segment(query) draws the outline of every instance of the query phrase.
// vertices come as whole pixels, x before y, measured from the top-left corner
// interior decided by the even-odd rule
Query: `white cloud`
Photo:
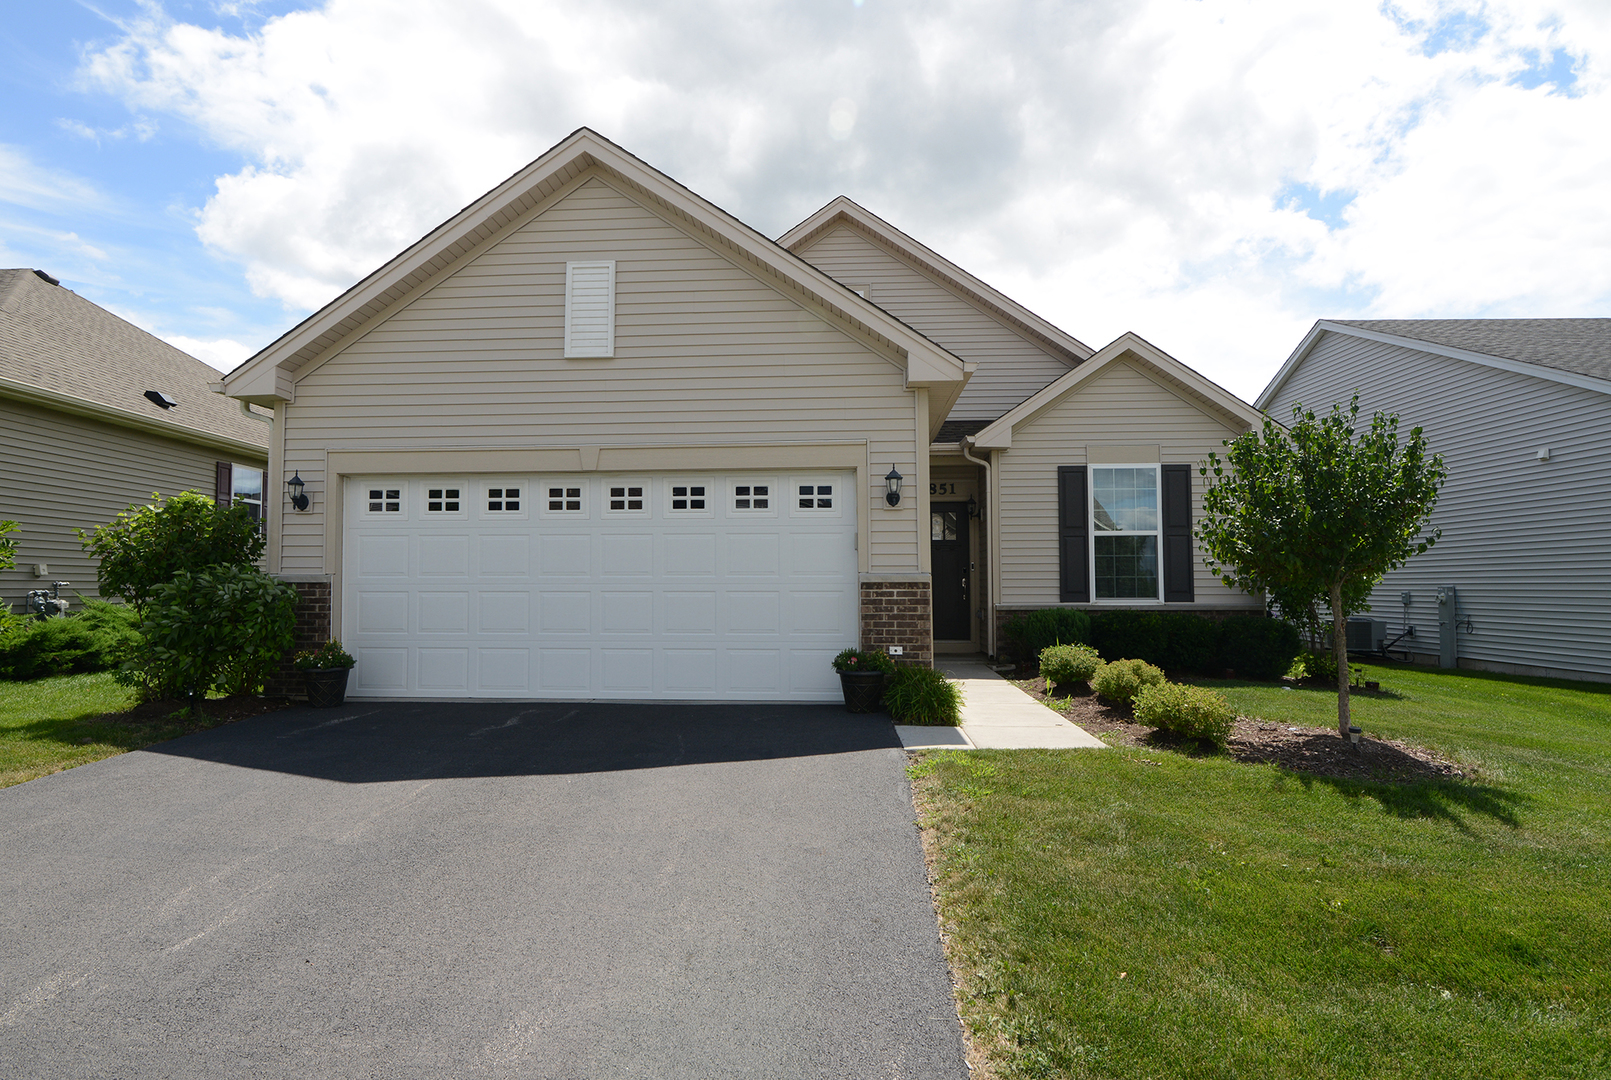
[[[0,144],[0,201],[32,209],[74,207],[104,208],[108,203],[106,197],[89,182],[65,172],[39,165],[25,149],[14,145]]]
[[[234,340],[225,338],[204,339],[175,334],[159,335],[171,345],[201,360],[222,372],[227,372],[238,366],[256,352],[255,348]]]
[[[649,6],[623,0],[581,6],[545,0],[330,0],[321,7],[269,20],[246,37],[171,21],[155,6],[116,44],[88,57],[86,74],[148,116],[174,115],[247,160],[200,210],[198,233],[211,248],[240,261],[254,290],[302,311],[321,304],[579,125],[587,124],[774,236],[839,192],[850,195],[1096,346],[1131,328],[1248,397],[1254,395],[1315,317],[1603,313],[1611,299],[1611,217],[1595,187],[1611,165],[1608,69],[1611,17],[1602,3],[1541,0],[1296,5],[1275,0],[1095,0],[1075,5],[976,3],[757,6],[735,0]]]

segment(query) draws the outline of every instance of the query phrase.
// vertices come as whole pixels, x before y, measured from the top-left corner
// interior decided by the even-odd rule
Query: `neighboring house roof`
[[[1258,398],[1259,407],[1267,405],[1325,333],[1330,332],[1383,342],[1611,393],[1611,318],[1553,319],[1389,320],[1319,320]]]
[[[847,225],[897,257],[906,260],[992,314],[1012,328],[1074,365],[1092,355],[1092,348],[937,253],[847,197],[839,196],[782,235],[777,242],[792,251],[802,251],[821,235],[838,226]]]
[[[969,446],[980,449],[1010,449],[1015,426],[1030,419],[1081,384],[1094,378],[1112,362],[1122,359],[1137,361],[1186,398],[1221,416],[1256,426],[1263,424],[1263,414],[1232,393],[1193,370],[1132,332],[1126,332],[1064,376],[1035,394],[966,441]]]
[[[905,364],[907,385],[931,389],[931,421],[936,431],[974,368],[789,251],[593,131],[583,127],[435,229],[232,372],[224,380],[226,394],[262,404],[294,400],[296,380],[361,333],[371,323],[444,274],[451,266],[500,237],[510,225],[540,210],[590,170],[607,178],[684,230],[882,354]]]
[[[0,394],[51,408],[218,449],[226,453],[266,457],[270,425],[242,414],[242,406],[210,392],[209,385],[218,378],[217,370],[30,269],[0,269]],[[176,403],[167,409],[145,395],[151,390]]]

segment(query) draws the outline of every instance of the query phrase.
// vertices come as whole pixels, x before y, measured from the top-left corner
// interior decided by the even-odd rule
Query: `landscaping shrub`
[[[1092,619],[1085,611],[1066,608],[1048,608],[1013,616],[1003,625],[1003,634],[1015,658],[1026,662],[1037,657],[1048,647],[1060,644],[1091,644]]]
[[[942,673],[931,668],[913,665],[899,667],[884,690],[883,704],[897,723],[915,725],[958,726],[960,722],[961,693],[956,684],[946,679]]]
[[[1167,641],[1163,619],[1158,612],[1124,610],[1098,612],[1093,620],[1091,642],[1103,656],[1135,658],[1156,665],[1164,664]]]
[[[102,595],[116,595],[140,609],[149,602],[160,585],[172,581],[181,571],[195,571],[219,565],[249,567],[258,562],[266,542],[244,503],[224,507],[202,493],[188,491],[168,498],[162,506],[131,507],[111,522],[91,530],[77,530],[84,551],[99,560],[98,575]]]
[[[1092,688],[1100,695],[1113,701],[1124,703],[1132,701],[1138,691],[1144,686],[1154,685],[1164,681],[1164,673],[1157,667],[1138,659],[1122,659],[1101,665],[1090,681]]]
[[[180,571],[171,581],[154,587],[143,622],[144,642],[135,656],[124,665],[118,680],[139,688],[145,698],[186,697],[194,709],[212,688],[232,695],[258,692],[293,643],[295,589],[249,567],[215,566],[194,572]]]
[[[888,674],[897,670],[894,661],[880,649],[864,650],[852,647],[843,650],[833,658],[832,664],[836,672],[849,673],[871,671],[879,671]]]
[[[1160,666],[1172,670],[1212,673],[1217,668],[1220,649],[1220,628],[1216,622],[1200,615],[1183,612],[1167,612],[1160,615],[1166,640]]]
[[[85,610],[79,614],[40,620],[6,614],[0,617],[0,679],[22,681],[59,675],[101,671],[114,667],[128,655],[138,641],[137,620],[133,611],[99,601],[88,601]]]
[[[1320,681],[1333,686],[1337,683],[1338,671],[1335,655],[1329,651],[1305,651],[1299,656],[1304,668],[1304,678]]]
[[[1286,621],[1270,618],[1244,615],[1227,617],[1220,625],[1220,667],[1234,670],[1241,677],[1276,681],[1286,675],[1296,657],[1303,651],[1298,630]]]
[[[1221,694],[1206,688],[1163,682],[1142,686],[1134,695],[1134,718],[1137,722],[1184,737],[1206,740],[1222,748],[1228,739],[1236,717],[1235,711]]]
[[[1053,645],[1041,651],[1039,658],[1039,671],[1047,681],[1048,687],[1066,688],[1090,680],[1102,663],[1101,657],[1096,650],[1084,645]]]

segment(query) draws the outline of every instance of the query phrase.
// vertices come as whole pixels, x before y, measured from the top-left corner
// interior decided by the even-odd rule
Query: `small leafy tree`
[[[7,535],[18,530],[19,526],[17,522],[12,520],[0,520],[0,570],[11,569],[15,564],[17,540]]]
[[[1447,471],[1440,456],[1431,454],[1419,426],[1400,442],[1397,416],[1376,412],[1367,431],[1358,431],[1358,394],[1346,410],[1336,404],[1324,418],[1297,405],[1290,431],[1267,418],[1261,431],[1250,431],[1229,442],[1225,461],[1212,452],[1199,472],[1213,475],[1203,501],[1205,514],[1196,531],[1208,567],[1229,586],[1266,595],[1283,616],[1302,622],[1303,613],[1323,603],[1331,612],[1333,650],[1338,664],[1338,728],[1345,738],[1350,724],[1346,630],[1347,615],[1365,609],[1368,595],[1384,574],[1433,546],[1441,530],[1425,530]]]
[[[226,506],[199,492],[187,491],[169,498],[162,504],[131,507],[109,523],[90,530],[77,530],[83,549],[99,560],[98,575],[102,595],[117,595],[143,611],[160,585],[172,581],[179,572],[222,565],[248,567],[258,562],[266,542],[245,504]]]
[[[295,589],[251,567],[219,565],[196,571],[183,570],[151,591],[142,625],[144,644],[119,674],[119,682],[139,687],[148,698],[184,697],[196,711],[209,690],[217,689],[229,694],[252,694],[261,688],[294,642]]]

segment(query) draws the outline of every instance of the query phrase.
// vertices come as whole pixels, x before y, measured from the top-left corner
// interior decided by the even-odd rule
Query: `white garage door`
[[[357,696],[422,697],[835,700],[840,694],[830,658],[857,639],[856,521],[851,473],[738,475],[380,477],[347,479],[344,491],[346,526],[340,637],[358,659],[349,692]]]

